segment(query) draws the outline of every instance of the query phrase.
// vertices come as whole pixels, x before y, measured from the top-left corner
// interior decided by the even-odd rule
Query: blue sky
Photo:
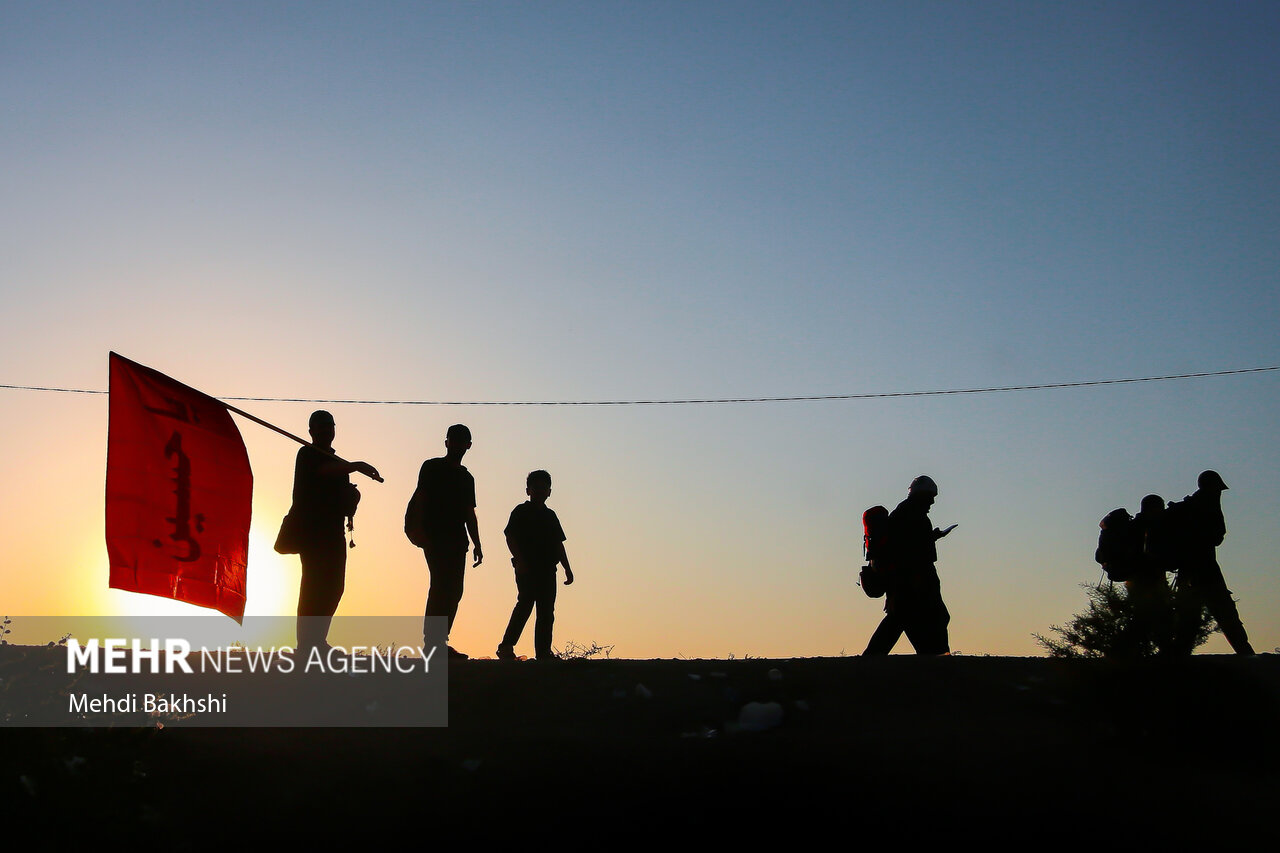
[[[1026,3],[52,4],[0,3],[0,306],[11,325],[0,345],[0,382],[103,389],[111,348],[213,394],[387,399],[558,400],[845,394],[1099,379],[1278,365],[1280,9],[1270,3]],[[471,423],[487,563],[472,573],[455,640],[482,653],[495,641],[514,595],[499,532],[530,468],[549,468],[580,583],[561,597],[559,637],[613,643],[627,656],[859,652],[880,613],[854,586],[863,508],[899,501],[913,476],[930,472],[943,488],[933,517],[962,527],[942,545],[940,564],[956,648],[971,653],[1035,653],[1030,634],[1079,610],[1101,516],[1152,491],[1181,498],[1207,466],[1229,482],[1224,570],[1260,648],[1280,645],[1276,518],[1280,508],[1276,373],[1166,383],[966,397],[656,409],[451,409],[335,406],[339,450],[378,464],[389,483],[367,487],[344,612],[420,605],[426,573],[397,527],[418,463],[439,451],[449,422]],[[100,521],[106,400],[4,390],[0,403],[21,466],[0,494],[20,541],[2,574],[18,578],[37,560],[56,581],[11,609],[50,612],[106,580]],[[287,506],[292,449],[245,425],[256,478],[254,529],[270,536]],[[257,412],[301,433],[311,406],[261,403]],[[297,566],[266,552],[257,575],[296,585]],[[127,608],[118,596],[78,607]]]

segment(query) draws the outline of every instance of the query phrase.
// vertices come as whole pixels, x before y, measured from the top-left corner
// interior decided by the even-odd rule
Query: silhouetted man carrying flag
[[[405,531],[410,540],[424,551],[430,575],[430,587],[424,615],[424,639],[431,643],[426,622],[433,615],[447,618],[448,629],[452,628],[463,591],[468,538],[474,546],[473,568],[481,563],[483,558],[476,514],[475,486],[473,477],[460,462],[471,445],[471,432],[465,425],[455,424],[446,431],[446,456],[426,460],[421,467],[417,486],[406,513]],[[467,659],[466,655],[449,646],[448,651],[450,659]]]
[[[380,482],[381,478],[374,467],[363,461],[349,462],[336,455],[333,444],[336,434],[335,420],[329,411],[317,410],[310,415],[308,427],[312,442],[299,448],[296,457],[291,509],[286,524],[293,539],[285,552],[296,549],[302,565],[297,614],[297,646],[306,653],[315,648],[328,649],[328,633],[345,588],[347,549],[344,521],[354,515],[360,494],[348,476],[357,471]]]

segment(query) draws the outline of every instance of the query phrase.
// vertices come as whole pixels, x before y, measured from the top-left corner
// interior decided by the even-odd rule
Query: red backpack
[[[864,536],[864,553],[867,563],[861,570],[859,576],[859,584],[868,596],[874,598],[882,597],[886,591],[888,566],[884,563],[888,557],[888,531],[889,511],[883,506],[876,505],[863,512]]]

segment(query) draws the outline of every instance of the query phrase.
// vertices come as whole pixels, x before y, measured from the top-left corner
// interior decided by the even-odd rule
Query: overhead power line
[[[447,400],[384,400],[286,397],[231,396],[217,398],[227,401],[370,405],[447,406],[617,406],[640,405],[677,405],[855,400],[999,393],[1156,382],[1280,371],[1280,365],[1240,369],[1127,378],[969,388],[828,395],[806,395],[761,397],[607,400],[513,401]],[[0,389],[86,394],[108,394],[106,390],[64,388],[43,386],[0,384]]]

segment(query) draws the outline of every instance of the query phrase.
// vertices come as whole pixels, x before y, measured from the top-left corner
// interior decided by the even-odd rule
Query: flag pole
[[[306,440],[260,418],[220,400],[219,401],[226,409],[293,440],[302,445],[311,446],[312,442]],[[350,464],[347,460],[343,459],[335,454],[334,459],[345,464]],[[372,477],[379,482],[385,482],[381,477]]]

